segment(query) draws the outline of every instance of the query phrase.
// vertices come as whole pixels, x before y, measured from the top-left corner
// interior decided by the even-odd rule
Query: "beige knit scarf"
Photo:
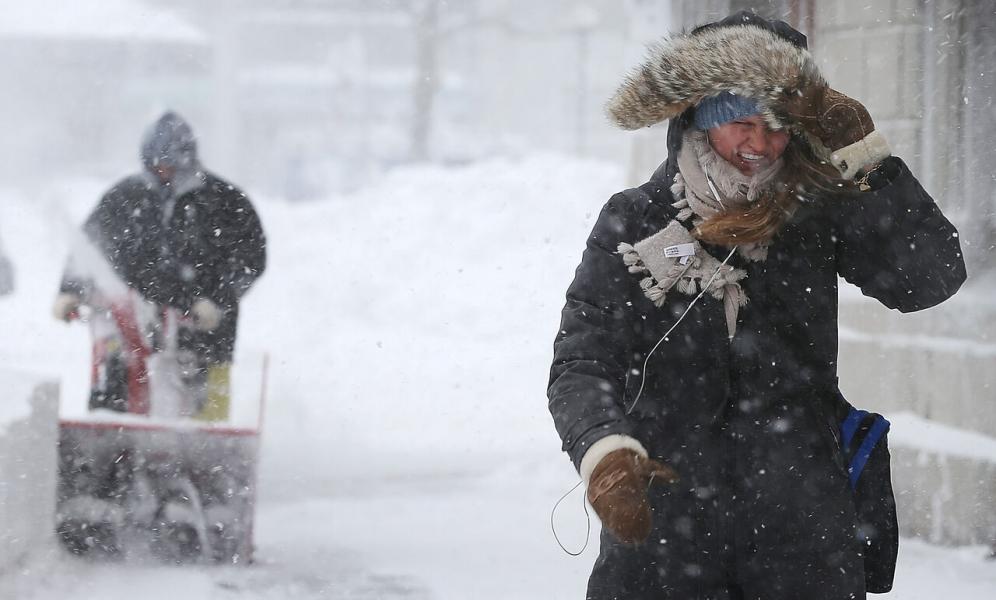
[[[732,267],[709,254],[684,226],[672,220],[664,229],[634,244],[620,243],[617,250],[631,273],[645,275],[640,284],[645,295],[659,307],[663,305],[669,291],[675,287],[682,294],[695,296],[701,292],[723,301],[729,338],[734,336],[740,307],[746,304],[747,299],[739,282],[746,276],[746,271]],[[678,157],[679,170],[671,188],[675,201],[673,206],[679,209],[678,220],[697,224],[722,211],[736,206],[747,206],[767,191],[782,165],[780,158],[767,168],[752,177],[745,176],[711,149],[705,132],[690,129],[685,135]],[[759,244],[746,244],[737,248],[747,260],[762,261],[767,258],[767,247]]]
[[[671,190],[676,202],[672,205],[679,210],[678,219],[684,221],[693,218],[692,223],[697,225],[720,212],[733,208],[746,208],[768,191],[775,182],[775,176],[784,165],[781,157],[753,176],[746,176],[715,152],[708,141],[706,132],[696,129],[689,129],[684,135],[681,149],[678,155],[679,171],[676,175]],[[767,246],[760,244],[740,244],[737,251],[748,260],[763,261],[767,256]]]

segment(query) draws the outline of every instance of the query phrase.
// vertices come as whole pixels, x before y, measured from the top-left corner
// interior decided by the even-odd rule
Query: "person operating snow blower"
[[[121,411],[195,417],[207,420],[226,419],[229,411],[229,373],[235,341],[240,300],[266,267],[265,235],[249,198],[242,191],[203,168],[197,156],[197,143],[190,125],[175,112],[166,112],[147,130],[141,145],[142,172],[124,179],[107,191],[83,226],[85,240],[70,258],[53,309],[55,317],[66,321],[78,315],[81,307],[89,307],[94,321],[94,378],[89,407]],[[142,389],[141,381],[149,381],[150,390]],[[161,376],[146,378],[145,370]],[[156,394],[163,406],[155,406]]]
[[[610,99],[607,112],[620,128],[637,129],[668,120],[668,157],[646,184],[614,195],[601,211],[566,296],[548,387],[549,407],[562,443],[587,487],[587,497],[602,522],[601,549],[588,583],[587,599],[857,600],[891,588],[898,541],[884,418],[852,409],[837,387],[837,276],[841,276],[890,308],[906,313],[932,307],[956,293],[966,276],[957,232],[900,158],[894,156],[863,104],[828,86],[806,48],[806,37],[786,24],[744,12],[663,41]]]
[[[144,171],[124,179],[107,191],[82,227],[82,237],[69,259],[53,309],[57,319],[87,318],[95,340],[88,418],[59,421],[59,473],[55,526],[62,544],[74,555],[94,557],[156,556],[171,562],[204,561],[235,564],[251,561],[259,429],[214,425],[229,413],[229,370],[232,359],[240,300],[266,267],[265,237],[255,210],[243,192],[201,167],[192,128],[176,113],[167,112],[147,132],[140,147]],[[149,416],[146,420],[119,416],[117,412]],[[212,423],[193,424],[190,417]]]

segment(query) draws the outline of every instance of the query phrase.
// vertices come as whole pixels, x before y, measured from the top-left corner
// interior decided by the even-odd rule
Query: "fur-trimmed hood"
[[[637,129],[678,117],[704,98],[729,92],[755,99],[761,108],[761,113],[771,126],[779,129],[786,126],[785,112],[780,105],[787,92],[825,83],[811,55],[806,48],[805,36],[782,22],[769,22],[745,11],[717,23],[698,28],[690,33],[676,34],[653,46],[646,61],[626,79],[608,103],[606,109],[613,122],[623,129]]]

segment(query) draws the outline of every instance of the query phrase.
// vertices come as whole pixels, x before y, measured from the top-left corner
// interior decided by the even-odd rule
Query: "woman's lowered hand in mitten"
[[[671,483],[678,480],[678,476],[671,468],[660,462],[643,456],[629,448],[613,451],[600,460],[593,471],[588,485],[587,498],[605,527],[619,540],[628,543],[644,542],[650,534],[652,524],[648,493],[649,487],[652,481]]]

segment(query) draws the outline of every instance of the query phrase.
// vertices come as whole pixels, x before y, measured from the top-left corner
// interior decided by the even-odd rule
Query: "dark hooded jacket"
[[[791,598],[804,582],[828,589],[827,598],[865,597],[854,527],[855,513],[840,448],[839,425],[851,408],[837,390],[838,275],[889,307],[906,313],[931,307],[951,296],[966,278],[957,232],[899,158],[887,158],[872,189],[805,201],[771,242],[765,262],[749,262],[734,253],[730,265],[748,271],[742,287],[750,301],[739,312],[735,337],[728,339],[723,302],[704,294],[670,336],[661,338],[691,303],[693,296],[671,293],[660,308],[648,299],[616,250],[621,242],[632,244],[665,228],[678,214],[670,191],[683,132],[691,125],[691,111],[670,122],[668,159],[646,185],[614,195],[600,212],[569,290],[555,349],[548,392],[550,409],[564,448],[577,467],[591,444],[613,433],[635,437],[653,456],[675,467],[682,480],[669,489],[653,487],[654,532],[645,546],[625,546],[603,531],[602,550],[589,584],[589,598],[686,598],[729,597],[708,587],[708,581],[737,581],[767,598]],[[710,254],[722,261],[730,249],[702,244]],[[777,27],[754,17],[753,25]]]
[[[224,315],[220,327],[208,332],[197,332],[187,341],[214,362],[230,362],[233,352],[240,299],[266,267],[265,237],[259,219],[248,197],[233,185],[200,167],[196,152],[196,142],[188,124],[175,113],[167,113],[154,124],[142,142],[142,159],[148,171],[127,178],[113,186],[102,198],[83,226],[88,239],[97,247],[123,282],[146,299],[161,305],[188,311],[198,298],[207,298],[223,309]],[[94,280],[67,271],[61,290],[88,294]],[[149,171],[160,164],[173,169],[174,176],[169,184],[163,184]]]

